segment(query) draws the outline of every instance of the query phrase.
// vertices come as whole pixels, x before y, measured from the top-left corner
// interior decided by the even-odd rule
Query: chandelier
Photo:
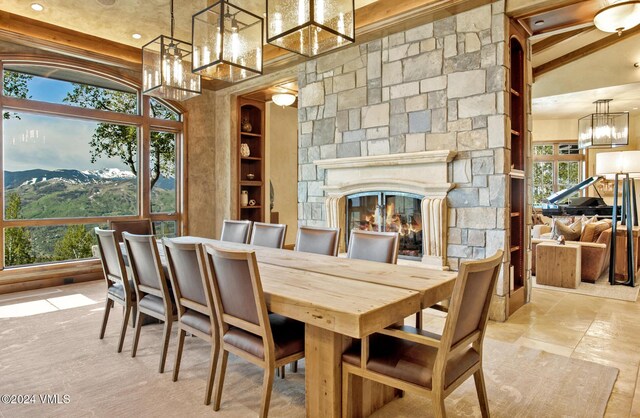
[[[173,0],[171,0],[171,32],[170,37],[161,35],[142,47],[143,87],[143,94],[178,101],[186,100],[201,94],[201,76],[191,73],[192,45],[186,42],[174,38],[174,23]]]
[[[630,29],[640,24],[640,1],[629,1],[621,0],[615,2],[609,6],[604,8],[597,13],[594,18],[594,24],[600,31],[622,34],[622,31]]]
[[[311,57],[346,45],[355,42],[355,9],[353,0],[267,0],[267,42],[271,44],[305,56]]]
[[[192,38],[194,49],[193,72],[206,77],[231,82],[241,81],[262,74],[263,18],[232,4],[227,0],[222,0],[193,15]]]
[[[596,112],[590,115],[580,118],[578,122],[578,143],[580,149],[593,147],[610,148],[621,146],[628,145],[629,114],[626,112],[609,112],[609,104],[613,99],[602,99],[594,102],[596,106]]]
[[[275,94],[272,96],[272,100],[276,105],[284,107],[289,106],[290,106],[295,102],[296,98],[296,96],[290,93],[277,93],[279,94]]]

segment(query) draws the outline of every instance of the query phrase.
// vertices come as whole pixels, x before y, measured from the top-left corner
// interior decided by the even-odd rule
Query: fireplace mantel
[[[394,191],[419,194],[424,196],[422,203],[422,214],[424,230],[423,245],[423,262],[431,267],[442,269],[447,269],[446,249],[447,245],[447,226],[448,208],[446,198],[448,192],[456,185],[449,181],[451,171],[449,163],[456,157],[456,150],[437,150],[411,153],[319,160],[314,161],[317,166],[325,170],[325,183],[323,187],[327,196],[325,201],[329,226],[344,228],[344,215],[341,210],[344,206],[344,197],[351,194],[369,191]]]

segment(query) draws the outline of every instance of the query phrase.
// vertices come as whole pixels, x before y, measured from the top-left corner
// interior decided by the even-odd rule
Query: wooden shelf
[[[511,212],[510,216],[513,218],[514,217],[518,217],[520,216],[520,212]]]
[[[237,135],[236,139],[239,151],[243,145],[249,148],[250,154],[246,157],[237,154],[238,162],[237,174],[234,181],[238,198],[236,202],[235,213],[236,219],[249,220],[256,222],[265,222],[265,216],[264,209],[268,207],[263,205],[268,197],[265,191],[265,165],[264,161],[265,153],[265,143],[263,135],[265,131],[265,102],[239,96],[238,101],[237,124]],[[253,206],[242,206],[243,194],[249,200],[257,203]],[[243,132],[241,129],[244,122],[251,124],[253,132]],[[249,180],[247,174],[253,174],[255,179]]]
[[[511,94],[512,94],[519,97],[521,94],[519,92],[512,88],[510,88],[510,90]]]
[[[260,209],[263,207],[260,205],[255,205],[253,206],[242,206],[239,208],[244,209]]]
[[[513,179],[517,179],[524,180],[525,178],[525,174],[523,170],[519,170],[514,168],[512,168],[509,174],[509,176]]]
[[[244,180],[242,181],[240,181],[240,185],[243,186],[262,186],[262,182],[260,181],[252,180],[254,181]]]
[[[260,157],[241,157],[241,160],[254,161],[260,161],[263,159]]]
[[[510,249],[511,252],[515,252],[519,250],[520,250],[520,246],[512,246]]]
[[[263,136],[261,134],[246,132],[240,132],[240,133],[242,136],[255,137],[259,138]]]
[[[518,137],[522,134],[520,132],[515,130],[511,130],[511,134]]]

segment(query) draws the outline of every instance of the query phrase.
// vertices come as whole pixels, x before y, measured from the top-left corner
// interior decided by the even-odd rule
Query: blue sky
[[[118,159],[109,159],[103,158],[91,164],[89,143],[98,123],[89,121],[31,114],[21,112],[19,120],[14,118],[4,121],[3,129],[4,139],[4,169],[10,171],[19,171],[39,168],[48,170],[63,169],[91,170],[107,168],[129,169]],[[29,96],[34,100],[57,103],[63,103],[63,99],[72,88],[71,83],[38,77],[34,77],[29,83]]]

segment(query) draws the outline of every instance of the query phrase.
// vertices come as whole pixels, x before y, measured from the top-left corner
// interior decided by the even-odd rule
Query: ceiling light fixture
[[[261,17],[232,4],[227,0],[220,1],[195,14],[192,18],[192,41],[194,49],[193,72],[209,78],[232,82],[242,81],[262,74],[263,61],[262,57],[264,21]]]
[[[628,1],[622,0],[614,3],[600,10],[594,17],[594,24],[601,31],[614,33],[617,32],[619,36],[626,30],[630,29],[640,24],[640,1]]]
[[[289,106],[290,106],[295,102],[296,98],[296,96],[292,94],[288,93],[281,93],[279,94],[275,94],[272,96],[272,100],[276,105],[284,107]]]
[[[188,43],[174,38],[174,25],[173,0],[170,4],[171,10],[171,37],[161,35],[142,47],[143,59],[143,94],[172,100],[183,101],[201,94],[201,76],[191,73],[192,45]]]
[[[132,33],[132,38],[137,40],[142,38],[142,35],[138,33],[134,33],[133,35]]]
[[[596,112],[579,119],[578,131],[578,143],[580,149],[589,148],[611,148],[628,145],[629,141],[628,135],[629,125],[629,112],[609,112],[609,104],[613,99],[602,99],[594,102],[596,106]]]
[[[37,11],[35,12],[40,12],[44,10],[44,6],[42,4],[38,3],[32,3],[31,6],[32,10]]]
[[[539,21],[535,21],[534,24],[536,26],[540,26],[544,25],[545,21],[543,20],[537,20]]]
[[[267,0],[267,43],[309,57],[315,56],[323,53],[355,42],[355,6],[353,0],[285,0]],[[292,3],[298,5],[292,8]]]

